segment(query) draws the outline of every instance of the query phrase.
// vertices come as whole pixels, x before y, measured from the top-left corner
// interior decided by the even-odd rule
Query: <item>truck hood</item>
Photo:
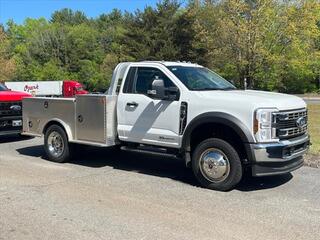
[[[0,91],[0,101],[21,101],[23,97],[29,97],[33,96],[27,93],[14,91]]]
[[[261,91],[249,90],[234,90],[230,91],[208,91],[198,92],[199,97],[209,99],[213,101],[224,101],[229,104],[233,102],[236,105],[240,106],[240,103],[243,106],[251,107],[255,109],[260,108],[277,108],[279,111],[297,109],[306,107],[306,103],[301,98],[291,95],[272,92]]]

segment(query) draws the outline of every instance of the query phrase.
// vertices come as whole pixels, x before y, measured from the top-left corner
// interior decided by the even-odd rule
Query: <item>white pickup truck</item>
[[[109,147],[119,145],[122,150],[126,150],[158,154],[166,156],[173,155],[184,159],[187,166],[192,168],[195,176],[203,187],[222,191],[229,190],[236,186],[241,179],[245,169],[251,170],[253,176],[260,176],[281,174],[293,171],[303,165],[303,155],[308,149],[310,142],[307,130],[307,111],[305,102],[298,97],[277,93],[247,90],[238,90],[230,83],[215,73],[197,64],[178,62],[121,62],[114,71],[110,88],[106,95],[79,95],[74,98],[27,98],[23,100],[23,135],[43,136],[46,153],[49,159],[56,162],[66,162],[72,155],[73,150],[81,144]]]

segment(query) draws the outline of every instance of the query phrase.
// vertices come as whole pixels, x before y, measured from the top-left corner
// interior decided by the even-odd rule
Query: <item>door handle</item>
[[[134,102],[128,102],[126,105],[130,107],[137,107],[138,105],[138,103]]]

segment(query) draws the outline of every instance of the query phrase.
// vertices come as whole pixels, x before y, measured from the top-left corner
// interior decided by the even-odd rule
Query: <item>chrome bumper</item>
[[[249,144],[252,154],[252,172],[253,176],[259,176],[274,175],[286,173],[290,172],[297,169],[303,165],[303,156],[307,151],[309,147],[310,143],[310,139],[308,135],[303,135],[303,136],[296,138],[288,140],[283,140],[279,142],[275,143],[260,144]]]

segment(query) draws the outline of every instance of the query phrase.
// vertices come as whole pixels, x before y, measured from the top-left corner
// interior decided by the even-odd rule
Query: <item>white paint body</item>
[[[106,119],[104,126],[100,127],[101,131],[106,131],[107,141],[98,143],[89,137],[85,140],[76,138],[77,133],[67,132],[70,142],[80,141],[84,144],[91,144],[101,146],[112,146],[122,141],[180,149],[182,145],[183,134],[179,134],[180,120],[180,112],[181,102],[188,103],[186,129],[192,120],[203,114],[210,113],[222,113],[233,117],[240,125],[245,127],[254,143],[253,120],[255,111],[260,108],[272,108],[281,111],[305,108],[306,104],[301,98],[289,95],[269,92],[246,90],[227,90],[193,91],[189,90],[166,66],[178,66],[176,65],[202,67],[198,65],[178,62],[144,62],[130,63],[126,62],[118,65],[114,71],[110,88],[107,95],[94,95],[106,99],[106,115],[91,116],[91,124],[85,126],[86,132],[90,133],[97,129],[97,124],[101,118]],[[43,134],[43,129],[46,123],[58,119],[65,128],[76,129],[78,114],[73,111],[68,111],[64,109],[49,107],[50,111],[43,109],[44,100],[50,105],[62,102],[72,109],[78,109],[77,97],[75,99],[59,98],[59,100],[51,98],[36,98],[24,100],[25,104],[30,104],[25,109],[23,114],[24,126],[24,134],[37,136]],[[158,69],[170,79],[179,90],[180,94],[179,100],[172,101],[154,99],[144,94],[125,93],[123,90],[127,75],[130,67],[150,67]],[[93,111],[98,112],[99,106],[95,104],[89,104],[89,100],[93,96],[78,96],[78,97],[87,99],[86,109],[91,115]],[[27,124],[30,119],[34,122],[33,126],[40,126],[32,130]],[[54,82],[53,88],[58,88],[59,82]],[[51,82],[39,82],[39,84],[46,84]],[[129,105],[134,102],[136,106]],[[48,91],[44,94],[51,95]]]
[[[187,126],[193,119],[202,114],[210,112],[219,112],[228,114],[236,118],[246,126],[254,140],[253,129],[253,124],[254,112],[260,108],[275,108],[280,111],[298,109],[307,107],[305,103],[301,98],[291,95],[269,92],[248,90],[216,91],[190,91],[184,85],[174,74],[170,72],[166,66],[176,65],[191,66],[201,66],[187,63],[167,62],[140,62],[141,63],[129,63],[123,78],[124,80],[130,66],[141,67],[152,67],[157,68],[167,75],[170,79],[179,89],[180,93],[180,97],[179,101],[173,101],[155,100],[142,94],[131,94],[123,93],[123,85],[121,88],[118,96],[117,111],[117,117],[118,123],[117,127],[119,139],[125,141],[157,145],[167,147],[171,147],[180,148],[183,136],[179,134],[179,111],[181,102],[188,102],[188,108]],[[132,108],[125,106],[129,102],[135,102],[139,104],[136,108]]]

